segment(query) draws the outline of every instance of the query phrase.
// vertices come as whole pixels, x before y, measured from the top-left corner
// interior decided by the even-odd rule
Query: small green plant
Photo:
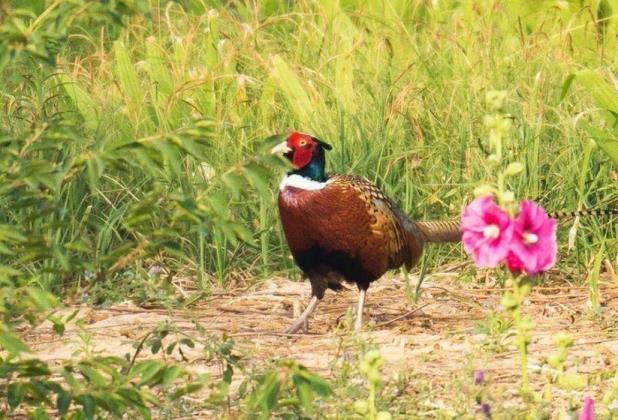
[[[204,378],[195,379],[182,366],[157,360],[136,360],[141,349],[139,345],[133,357],[123,358],[101,354],[92,349],[88,336],[84,336],[84,347],[60,367],[52,367],[38,359],[30,357],[27,345],[17,337],[8,335],[4,332],[2,336],[1,346],[8,352],[6,356],[0,359],[0,406],[4,405],[7,413],[24,412],[37,418],[49,418],[48,412],[72,418],[92,419],[99,415],[123,416],[127,413],[137,413],[144,418],[151,418],[152,408],[161,406],[163,400],[169,403],[178,400],[183,396],[201,389],[205,385]]]
[[[295,417],[315,415],[318,404],[314,397],[325,398],[332,393],[330,384],[318,375],[310,371],[296,361],[284,360],[276,363],[272,368],[260,373],[252,375],[242,386],[241,395],[245,389],[252,388],[244,402],[248,418],[265,419],[270,418],[272,414],[276,412],[282,416],[290,416]]]
[[[486,339],[482,343],[483,347],[497,353],[506,350],[508,342],[512,335],[512,331],[513,321],[512,317],[492,312],[488,314],[485,319],[476,323],[475,332],[477,333],[486,335]]]
[[[366,380],[368,391],[368,398],[354,401],[354,408],[357,413],[370,420],[387,420],[391,419],[391,414],[387,411],[378,411],[377,406],[377,399],[382,383],[381,369],[385,361],[378,350],[369,350],[362,355],[359,365],[359,370]]]
[[[547,363],[556,370],[555,381],[559,386],[567,390],[583,390],[587,384],[586,378],[577,372],[565,369],[569,349],[574,345],[573,339],[567,334],[563,332],[560,332],[553,336],[554,343],[558,346],[558,350],[548,356]]]

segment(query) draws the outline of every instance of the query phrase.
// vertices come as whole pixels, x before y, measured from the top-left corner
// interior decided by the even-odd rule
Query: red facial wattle
[[[292,162],[294,166],[300,169],[304,167],[310,163],[313,157],[313,147],[308,149],[301,147],[296,147],[294,151]]]
[[[313,157],[317,144],[312,137],[304,133],[294,132],[288,138],[288,145],[292,150],[292,163],[296,168],[301,169],[310,163]]]

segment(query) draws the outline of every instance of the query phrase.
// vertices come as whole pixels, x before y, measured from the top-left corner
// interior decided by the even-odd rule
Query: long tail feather
[[[549,216],[556,219],[564,219],[576,217],[582,217],[591,216],[598,217],[607,216],[618,215],[618,208],[611,208],[609,209],[587,209],[572,211],[561,211],[549,212]]]
[[[450,220],[446,221],[419,221],[415,223],[421,232],[426,242],[438,243],[455,242],[461,241],[460,222],[459,220]]]
[[[425,242],[437,243],[458,242],[461,240],[460,224],[460,220],[449,220],[445,221],[417,221],[416,225],[423,235]],[[550,217],[561,220],[576,217],[597,217],[618,215],[618,208],[612,208],[610,209],[594,209],[571,211],[557,211],[548,213]]]

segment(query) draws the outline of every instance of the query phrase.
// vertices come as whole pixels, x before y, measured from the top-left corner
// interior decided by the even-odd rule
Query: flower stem
[[[530,289],[520,284],[521,277],[513,278],[513,292],[517,302],[517,304],[513,309],[512,313],[517,331],[517,339],[520,356],[520,366],[522,379],[521,386],[521,394],[523,398],[527,398],[529,395],[529,381],[527,363],[527,350],[529,342],[529,331],[531,327],[529,322],[526,321],[522,315],[521,310],[525,297]]]
[[[527,364],[527,334],[526,329],[522,328],[521,311],[519,307],[514,311],[514,316],[517,327],[518,337],[518,344],[520,355],[520,364],[522,380],[521,387],[521,393],[523,397],[527,396],[529,393],[529,384]]]
[[[368,417],[366,417],[370,420],[375,420],[376,418],[375,394],[375,384],[371,381],[370,386],[368,401],[369,410]]]

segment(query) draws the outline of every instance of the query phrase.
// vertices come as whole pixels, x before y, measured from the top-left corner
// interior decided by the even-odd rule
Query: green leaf
[[[164,372],[162,379],[162,383],[165,387],[166,386],[172,383],[178,378],[184,374],[184,369],[179,366],[175,365],[173,366],[167,367]]]
[[[225,196],[222,192],[217,192],[209,195],[206,199],[211,208],[221,217],[226,218],[229,216],[229,198]]]
[[[80,388],[81,388],[80,384],[75,377],[72,372],[71,373],[72,367],[70,366],[64,366],[62,369],[62,376],[73,392],[79,392]]]
[[[612,161],[615,166],[618,166],[618,136],[614,136],[599,129],[586,125],[585,128],[595,141],[598,146],[605,152]]]
[[[249,229],[242,225],[238,223],[229,223],[230,226],[239,239],[246,243],[250,245],[255,245],[255,240],[252,233]]]
[[[298,399],[302,407],[306,410],[310,410],[312,406],[312,389],[308,382],[298,375],[293,375],[293,381],[296,387],[296,391]]]
[[[322,377],[303,368],[296,373],[309,383],[312,389],[320,395],[322,396],[326,396],[330,395],[331,391],[331,387],[329,383],[324,379]]]
[[[22,272],[11,267],[3,265],[0,265],[0,278],[5,277],[11,277],[18,276],[22,274]]]
[[[559,99],[559,101],[562,101],[566,96],[572,84],[576,77],[576,74],[569,74],[563,83]]]
[[[224,174],[221,178],[224,184],[231,193],[234,198],[238,198],[245,187],[243,179],[239,175],[235,173]]]
[[[158,380],[155,380],[159,373],[161,373],[165,366],[162,362],[156,361],[145,361],[140,369],[141,373],[140,384],[144,385],[147,384],[152,386]]]
[[[184,345],[188,347],[193,348],[195,347],[195,342],[192,340],[188,338],[184,338],[179,341],[180,346],[181,345]]]
[[[312,102],[308,94],[303,85],[302,79],[291,69],[281,56],[277,55],[272,58],[272,73],[277,85],[281,91],[282,95],[287,101],[290,107],[300,124],[305,126],[309,124],[313,113]]]
[[[39,311],[45,311],[50,310],[57,305],[57,299],[53,295],[46,291],[42,289],[34,287],[30,287],[26,290],[28,294]]]
[[[13,226],[4,224],[0,226],[0,240],[7,241],[16,241],[20,242],[26,240],[26,237],[18,230]]]
[[[91,383],[99,387],[106,387],[107,381],[105,377],[95,369],[90,366],[83,364],[79,364],[78,367],[83,376]]]
[[[143,101],[143,93],[140,85],[138,76],[132,63],[131,62],[127,48],[121,41],[115,41],[113,44],[113,48],[115,59],[115,73],[118,78],[121,87],[127,96],[131,106],[130,110],[137,113],[141,106]]]
[[[257,165],[247,165],[245,168],[244,174],[249,181],[255,188],[262,197],[270,197],[270,191],[267,179],[269,178],[265,170],[261,167]]]
[[[259,385],[252,394],[250,400],[250,405],[253,410],[262,409],[262,418],[267,418],[269,414],[275,406],[280,389],[281,383],[280,378],[278,373],[274,371],[269,371],[262,379]]]
[[[79,83],[66,74],[61,73],[56,75],[57,79],[63,86],[67,94],[77,109],[83,117],[87,127],[93,130],[97,128],[97,124],[98,119],[96,111],[98,106],[85,89],[81,87]]]
[[[18,355],[18,354],[31,351],[29,347],[16,335],[8,331],[0,333],[0,348],[4,349],[10,353],[14,355]]]
[[[57,393],[57,407],[58,411],[61,416],[67,413],[69,407],[71,402],[71,398],[70,394],[63,390]]]
[[[192,383],[177,389],[170,397],[171,400],[176,400],[181,397],[192,393],[198,391],[203,388],[204,385],[200,383]]]
[[[88,419],[93,419],[96,411],[96,405],[94,396],[85,394],[87,395],[82,395],[77,398],[77,402],[82,405],[85,418]]]
[[[162,345],[162,341],[160,339],[156,339],[151,342],[150,349],[152,354],[157,354],[160,349]]]
[[[65,330],[65,325],[63,321],[59,318],[56,316],[50,316],[47,318],[53,325],[53,329],[57,334],[62,335],[64,334]]]
[[[576,73],[577,81],[581,83],[588,93],[591,94],[597,106],[611,111],[618,114],[618,91],[602,76],[598,72],[590,70],[584,70]]]
[[[38,359],[30,359],[22,362],[19,366],[18,370],[22,376],[32,377],[39,376],[47,376],[51,374],[49,367],[45,363]]]
[[[144,400],[140,392],[133,388],[123,388],[118,390],[118,394],[126,401],[131,405],[139,407],[145,407]]]
[[[48,420],[49,416],[45,409],[41,406],[39,406],[34,412],[30,412],[28,415],[29,420]]]
[[[14,410],[22,401],[25,395],[25,386],[21,383],[9,383],[7,391],[7,400],[11,409]]]

